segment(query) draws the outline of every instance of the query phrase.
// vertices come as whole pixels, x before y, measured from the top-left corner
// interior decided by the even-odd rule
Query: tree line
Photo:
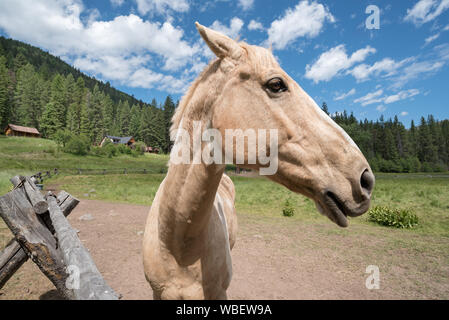
[[[377,121],[358,121],[353,114],[345,112],[330,115],[334,121],[338,124],[350,135],[366,157],[374,171],[387,172],[440,172],[449,170],[449,119],[437,121],[432,114],[421,118],[418,125],[412,119],[409,130],[399,121],[397,116],[386,120],[382,115]],[[329,115],[327,104],[323,102],[322,109]]]
[[[99,81],[85,76],[56,58],[38,49],[14,40],[6,40],[2,38],[0,42],[0,125],[3,131],[8,123],[37,128],[45,138],[54,138],[57,132],[66,130],[75,135],[81,135],[88,138],[91,144],[99,144],[105,135],[120,136],[133,136],[136,140],[143,141],[146,145],[158,148],[164,152],[169,152],[171,144],[169,134],[170,121],[176,107],[175,103],[169,95],[163,104],[158,104],[155,99],[149,104],[137,100]],[[93,80],[92,88],[88,85]],[[68,70],[67,74],[60,73]]]
[[[57,58],[35,47],[13,40],[0,37],[0,125],[3,130],[9,123],[37,128],[45,137],[56,139],[62,130],[81,137],[92,144],[98,144],[106,134],[116,136],[131,136],[149,146],[156,147],[166,153],[170,150],[172,144],[169,137],[170,121],[177,105],[169,95],[162,105],[155,100],[148,104],[84,74]],[[449,119],[438,121],[431,115],[421,118],[420,123],[416,124],[412,121],[408,130],[396,117],[386,120],[381,116],[377,121],[358,121],[353,114],[345,112],[330,115],[353,139],[369,161],[374,171],[389,172],[420,172],[447,171],[449,167]],[[329,114],[327,104],[323,103],[322,110]]]

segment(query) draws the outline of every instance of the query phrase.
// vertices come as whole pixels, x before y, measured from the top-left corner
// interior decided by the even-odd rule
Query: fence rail
[[[99,175],[122,174],[159,174],[166,173],[168,169],[159,169],[159,170],[151,168],[150,169],[144,168],[122,168],[96,169],[74,168],[66,168],[62,169],[54,168],[55,169],[41,171],[31,176],[31,177],[35,178],[38,184],[42,184],[46,180],[56,175],[62,174],[79,175]]]

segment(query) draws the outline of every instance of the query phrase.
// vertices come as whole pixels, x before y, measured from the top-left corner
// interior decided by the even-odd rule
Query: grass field
[[[285,248],[294,248],[302,246],[312,246],[319,250],[333,249],[338,255],[338,259],[347,259],[346,264],[352,264],[351,259],[374,261],[390,271],[392,279],[401,287],[400,281],[411,281],[409,287],[411,291],[422,290],[424,296],[449,299],[449,292],[443,294],[449,286],[449,180],[446,174],[435,175],[377,174],[372,204],[397,208],[410,208],[418,215],[420,223],[416,228],[409,230],[396,229],[377,225],[368,221],[368,215],[351,219],[349,228],[341,229],[333,225],[329,220],[318,213],[312,201],[302,196],[294,194],[283,187],[263,178],[255,178],[232,176],[236,190],[236,207],[242,227],[241,232],[247,235],[258,230],[285,230],[286,234],[294,234],[296,230],[307,228],[313,232],[309,242],[301,244],[295,242],[294,238],[285,243]],[[8,179],[15,174],[28,174],[57,167],[61,170],[61,174],[45,182],[45,188],[63,189],[82,199],[92,199],[134,204],[150,205],[157,190],[165,174],[158,173],[166,168],[167,156],[161,155],[151,155],[135,158],[128,156],[120,156],[112,159],[90,156],[80,157],[57,152],[55,144],[51,141],[40,139],[0,138],[0,195],[11,189]],[[64,169],[73,168],[97,169],[136,168],[146,168],[149,173],[145,174],[73,175],[64,173]],[[294,206],[296,214],[292,217],[282,217],[282,209],[287,198]],[[0,220],[0,245],[4,245],[10,237],[9,231]],[[276,235],[262,234],[267,239]],[[402,269],[399,273],[396,269],[399,265]],[[407,276],[408,272],[412,272],[414,276]]]
[[[0,135],[0,194],[4,194],[9,189],[9,185],[8,179],[15,175],[28,175],[43,171],[52,170],[57,167],[62,174],[73,173],[79,169],[100,169],[115,170],[127,168],[128,169],[145,169],[150,173],[158,173],[166,170],[166,166],[167,156],[163,155],[147,154],[143,156],[135,157],[128,155],[123,155],[111,158],[95,156],[77,156],[59,151],[55,142],[51,140],[43,139],[35,139],[16,137],[6,137]]]
[[[0,136],[0,195],[11,189],[9,178],[16,174],[29,175],[36,172],[59,168],[61,175],[46,181],[46,185],[66,190],[78,197],[136,204],[150,205],[161,181],[165,175],[160,173],[166,170],[167,156],[148,154],[137,158],[125,155],[112,158],[91,156],[76,156],[57,151],[57,146],[53,141],[44,139],[8,138]],[[411,208],[420,218],[421,224],[412,232],[449,236],[449,181],[446,174],[418,175],[378,174],[373,199],[373,206],[379,205],[400,208]],[[263,178],[253,178],[233,176],[237,196],[236,201],[237,210],[242,213],[255,214],[261,219],[266,218],[280,217],[285,202],[288,198],[295,208],[295,214],[290,220],[296,221],[319,222],[328,219],[318,214],[312,201],[302,196],[294,194],[283,187]],[[73,175],[70,170],[75,168],[90,169],[119,169],[124,168],[147,169],[147,174]],[[350,220],[356,224],[370,224],[365,217]]]

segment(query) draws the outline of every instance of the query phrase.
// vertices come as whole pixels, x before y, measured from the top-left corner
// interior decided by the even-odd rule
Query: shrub
[[[68,141],[63,149],[64,152],[71,153],[77,155],[85,155],[89,152],[90,148],[90,142],[88,138],[84,136],[79,136],[73,135]]]
[[[368,220],[379,224],[385,226],[389,226],[399,228],[412,228],[419,224],[418,218],[416,214],[414,214],[412,210],[408,209],[394,209],[387,207],[382,207],[378,206],[370,210],[368,214]]]
[[[126,145],[122,144],[117,144],[119,145],[116,145],[117,152],[122,154],[126,154],[129,149]]]
[[[97,146],[91,148],[91,154],[97,156],[106,156],[106,153],[104,148]]]
[[[63,130],[59,129],[53,136],[53,139],[58,145],[63,147],[64,148],[65,148],[68,142],[72,139],[74,135],[68,130]]]
[[[288,199],[284,202],[284,206],[282,210],[283,216],[290,217],[291,217],[295,214],[295,210],[289,199]]]
[[[104,154],[110,158],[111,158],[117,155],[118,151],[115,145],[111,143],[109,143],[104,145],[103,146]]]
[[[140,155],[143,155],[145,152],[146,148],[146,144],[144,143],[145,142],[137,141],[134,146],[134,150]]]

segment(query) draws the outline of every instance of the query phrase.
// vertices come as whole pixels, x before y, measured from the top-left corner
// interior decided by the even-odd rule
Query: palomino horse
[[[268,178],[314,200],[319,211],[341,227],[347,227],[347,216],[355,217],[365,213],[369,209],[371,193],[374,186],[374,177],[369,165],[357,146],[345,132],[325,114],[301,87],[281,69],[270,51],[264,48],[237,42],[221,34],[196,23],[197,29],[204,40],[217,57],[203,72],[193,84],[183,98],[173,118],[172,137],[175,141],[174,151],[180,143],[179,133],[181,129],[192,136],[196,123],[220,133],[223,138],[227,129],[277,130],[277,171]],[[194,163],[174,163],[172,151],[168,172],[156,195],[147,220],[143,243],[144,268],[146,277],[152,287],[155,299],[225,299],[232,274],[232,268],[230,251],[235,243],[237,226],[234,204],[234,187],[232,181],[224,174],[225,166],[222,162],[214,161]],[[244,151],[244,166],[259,171],[267,166],[259,161],[251,164],[248,160],[253,156],[249,148]],[[259,140],[258,144],[273,153],[273,144]],[[200,144],[200,152],[209,145],[203,140]],[[218,141],[225,152],[225,141]],[[236,155],[231,158],[236,164]]]

